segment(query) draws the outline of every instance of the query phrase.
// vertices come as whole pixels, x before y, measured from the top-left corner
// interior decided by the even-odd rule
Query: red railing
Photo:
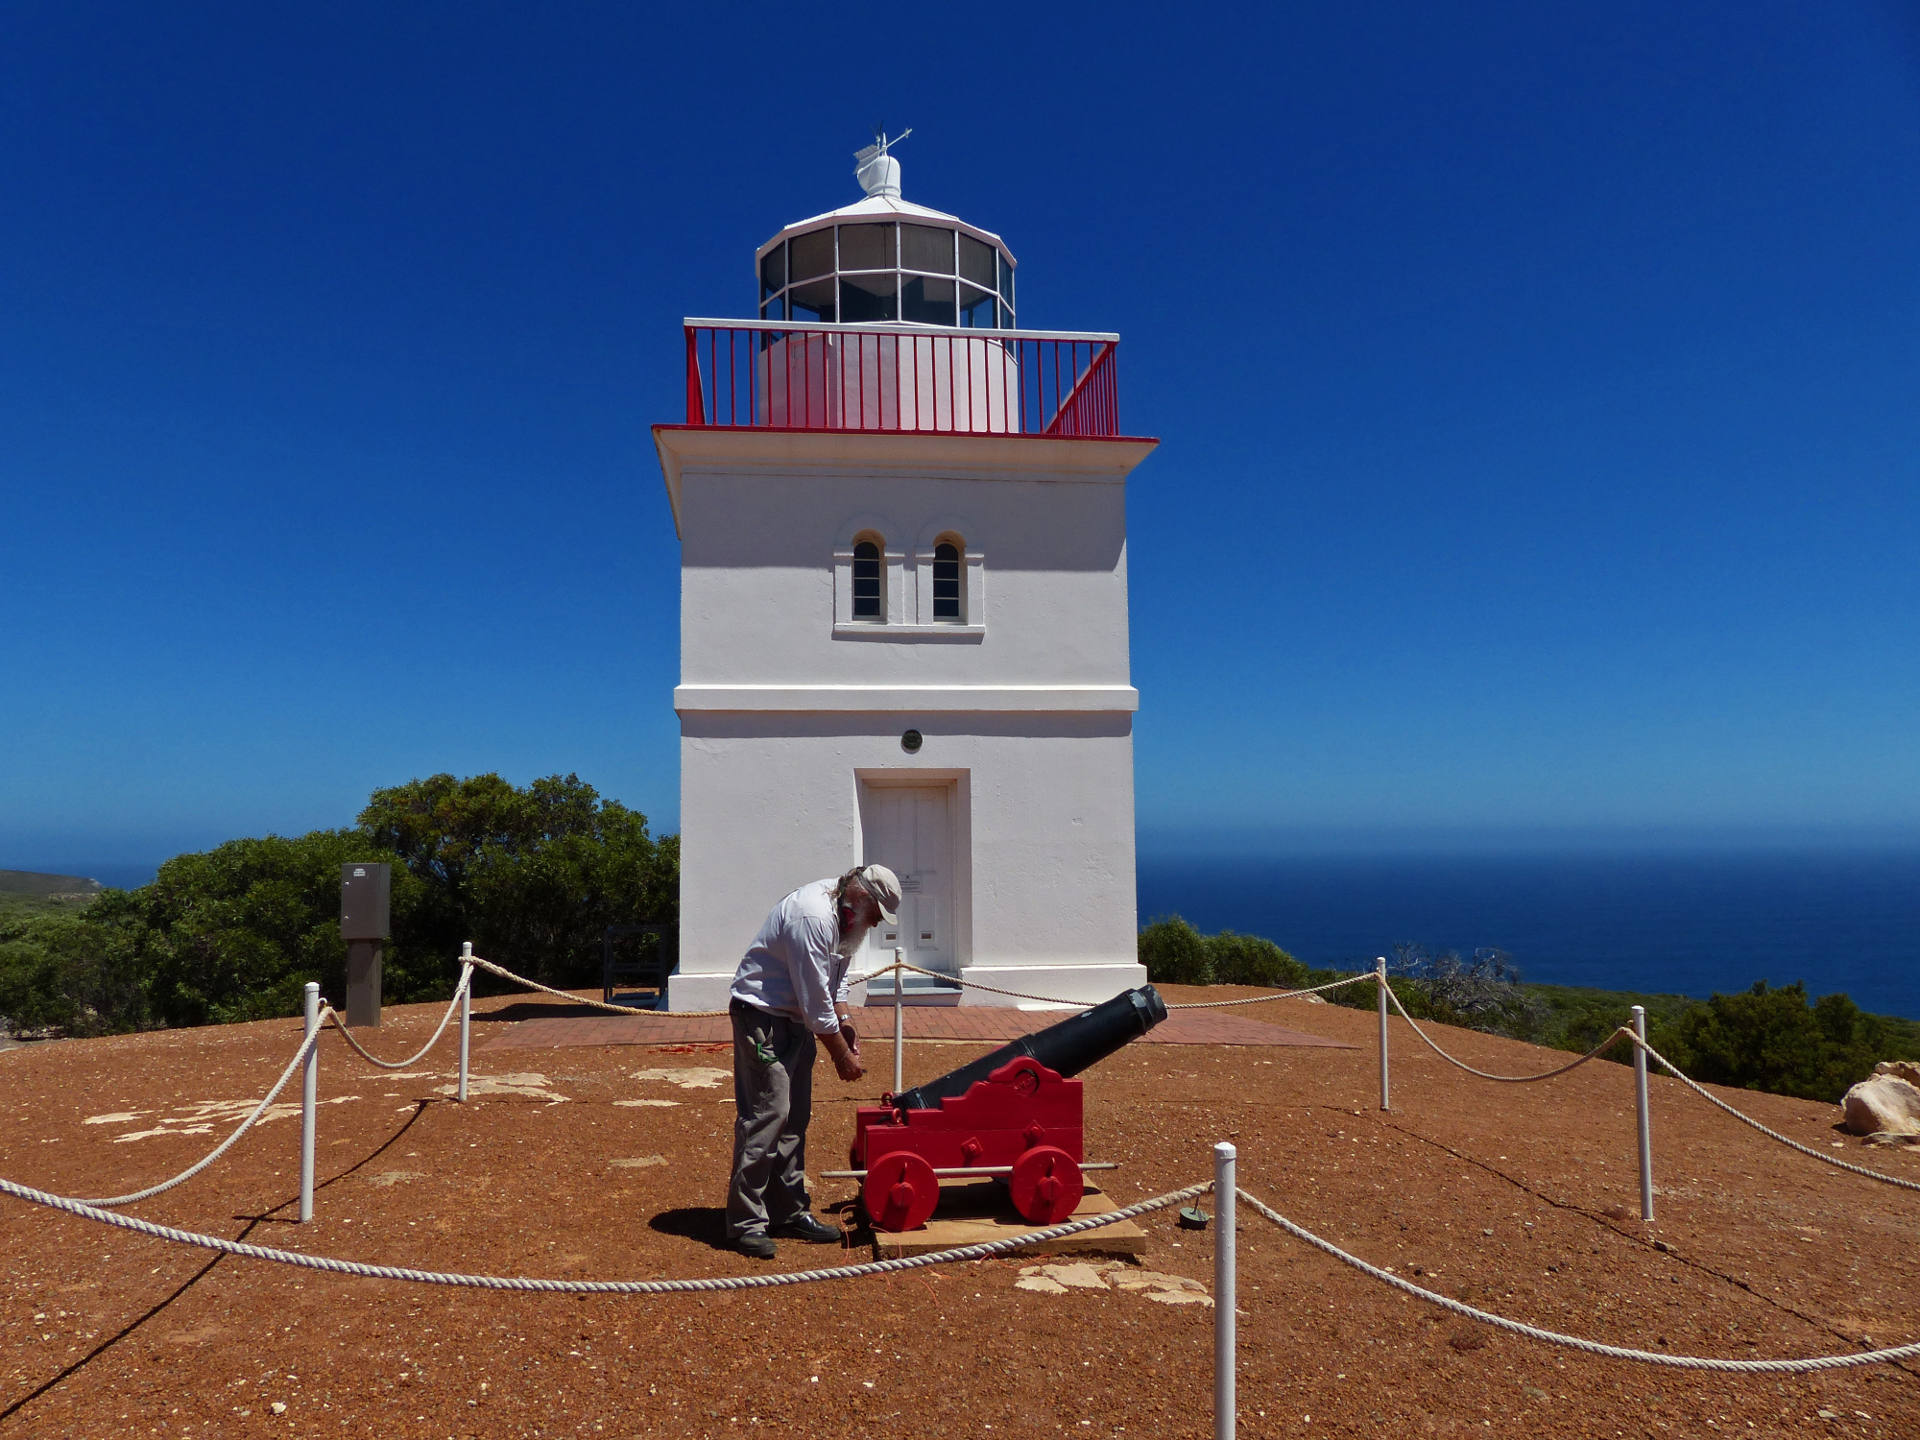
[[[1118,436],[1116,335],[887,325],[800,325],[763,321],[688,320],[686,324],[686,422],[689,426],[954,434],[1001,434],[1086,438]]]

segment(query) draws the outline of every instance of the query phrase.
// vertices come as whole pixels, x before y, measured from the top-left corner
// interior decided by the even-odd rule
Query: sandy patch
[[[1122,1261],[1103,1262],[1074,1261],[1022,1267],[1014,1288],[1048,1294],[1063,1294],[1072,1289],[1109,1289],[1144,1295],[1149,1300],[1175,1305],[1196,1304],[1211,1308],[1213,1301],[1204,1284],[1190,1278],[1162,1272],[1138,1269]]]
[[[194,1136],[212,1134],[218,1129],[237,1124],[254,1110],[256,1101],[205,1101],[179,1107],[171,1114],[160,1119],[155,1126],[115,1136],[112,1143],[124,1143],[166,1136]],[[266,1108],[256,1123],[261,1125],[301,1114],[300,1102],[280,1102]],[[122,1116],[98,1116],[98,1123],[112,1123],[141,1117],[153,1112],[128,1112]],[[352,1094],[322,1098],[316,1102],[320,1105],[341,1104],[360,1099]],[[84,1123],[96,1123],[93,1118]]]
[[[521,1072],[501,1075],[469,1074],[468,1098],[517,1096],[542,1100],[554,1104],[566,1102],[570,1098],[552,1091],[547,1076],[538,1072]],[[436,1087],[436,1093],[444,1095],[458,1095],[458,1082]]]
[[[732,1070],[712,1067],[691,1066],[687,1067],[646,1069],[633,1072],[632,1077],[635,1081],[672,1084],[685,1089],[717,1088],[724,1083],[731,1083]]]

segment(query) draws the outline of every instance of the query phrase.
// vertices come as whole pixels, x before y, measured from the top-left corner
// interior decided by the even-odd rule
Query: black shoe
[[[749,1233],[731,1238],[728,1243],[730,1248],[747,1256],[758,1259],[771,1259],[775,1257],[776,1247],[771,1239],[765,1234]]]
[[[839,1244],[843,1238],[842,1230],[826,1223],[810,1213],[803,1213],[770,1228],[771,1234],[818,1244]]]

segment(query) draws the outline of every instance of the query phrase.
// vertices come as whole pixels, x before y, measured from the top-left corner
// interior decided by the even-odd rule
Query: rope
[[[1241,1006],[1315,994],[1375,978],[1373,971],[1361,973],[1312,987],[1219,1001],[1167,1003],[1168,1011],[1177,1010]],[[882,967],[886,970],[898,969],[932,977],[965,988],[1072,1009],[1086,1010],[1088,1002],[1014,991],[927,969],[904,961],[894,966]]]
[[[655,1009],[620,1005],[588,998],[534,981],[477,956],[470,956],[466,961],[510,982],[607,1013],[653,1017],[670,1014],[676,1018],[722,1017],[730,1013],[725,1010],[695,1010],[663,1012]],[[861,972],[851,972],[846,978],[849,985],[865,982],[888,973],[911,972],[965,988],[1066,1009],[1086,1010],[1087,1002],[1005,989],[900,961]],[[1168,1004],[1168,1010],[1233,1007],[1311,995],[1376,978],[1372,972],[1364,972],[1313,987],[1229,1000]]]
[[[1167,1009],[1174,1010],[1235,1007],[1317,994],[1359,982],[1377,979],[1375,972],[1361,972],[1356,974],[1312,987],[1278,992],[1251,997],[1218,1001],[1169,1003]]]
[[[769,1288],[828,1280],[850,1279],[946,1263],[988,1258],[1036,1243],[1091,1230],[1185,1201],[1212,1189],[1211,1180],[1115,1210],[1018,1236],[923,1255],[808,1271],[660,1281],[601,1281],[495,1276],[427,1271],[357,1262],[243,1243],[116,1214],[79,1201],[0,1179],[0,1193],[126,1230],[231,1255],[358,1277],[480,1289],[559,1293],[658,1294]]]
[[[400,1070],[408,1068],[426,1056],[440,1040],[471,983],[472,963],[483,963],[475,961],[463,965],[462,975],[447,1009],[432,1036],[418,1052],[404,1060],[386,1062],[371,1054],[353,1035],[338,1012],[330,1005],[324,1006],[323,1021],[330,1020],[351,1047],[365,1060],[377,1067],[388,1070]]]
[[[1804,1145],[1768,1127],[1715,1096],[1683,1073],[1648,1043],[1627,1030],[1628,1037],[1646,1051],[1647,1055],[1670,1074],[1712,1104],[1763,1134],[1805,1155],[1843,1170],[1901,1188],[1920,1191],[1920,1184],[1870,1168],[1850,1163]]]
[[[1619,1027],[1596,1046],[1575,1060],[1554,1069],[1536,1074],[1515,1076],[1497,1074],[1480,1070],[1452,1056],[1433,1041],[1405,1009],[1388,985],[1385,992],[1402,1017],[1425,1044],[1443,1059],[1469,1073],[1487,1080],[1502,1083],[1530,1083],[1558,1077],[1594,1059],[1624,1035],[1631,1036],[1632,1032],[1626,1026]]]
[[[228,1150],[258,1121],[317,1043],[320,1031],[317,1027],[312,1035],[305,1038],[277,1080],[252,1111],[231,1134],[198,1162],[171,1178],[141,1190],[122,1195],[90,1199],[78,1203],[101,1208],[122,1206],[146,1199],[176,1187],[198,1174]]]
[[[1920,1343],[1850,1354],[1790,1359],[1738,1360],[1668,1354],[1612,1345],[1548,1330],[1503,1317],[1426,1289],[1356,1257],[1276,1212],[1245,1190],[1236,1188],[1236,1195],[1286,1232],[1376,1279],[1448,1311],[1530,1338],[1609,1358],[1634,1360],[1674,1368],[1730,1372],[1787,1374],[1852,1367],[1920,1357]]]
[[[653,1009],[619,1005],[592,999],[534,981],[477,956],[465,957],[473,965],[511,982],[604,1012],[628,1015],[657,1016],[663,1013]],[[708,1017],[726,1015],[727,1011],[677,1011],[671,1013],[678,1017]]]

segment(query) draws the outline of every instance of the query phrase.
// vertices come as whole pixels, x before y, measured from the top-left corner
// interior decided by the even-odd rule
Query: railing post
[[[313,1191],[317,1097],[317,1036],[320,1025],[319,985],[309,981],[304,987],[304,1042],[309,1047],[303,1064],[303,1093],[300,1168],[299,1223],[311,1222],[313,1214]]]
[[[903,963],[903,949],[897,947],[894,952],[894,967],[893,1094],[897,1096],[903,1092],[904,1013],[903,1002],[904,971],[901,967]]]
[[[462,951],[461,1006],[459,1042],[458,1101],[464,1104],[468,1098],[469,1055],[471,1011],[471,987],[473,946],[471,941],[463,943]]]
[[[706,422],[703,391],[700,380],[697,333],[693,327],[687,326],[685,330],[686,356],[686,424],[690,426],[704,426]]]
[[[1376,970],[1377,990],[1380,1100],[1379,1107],[1382,1111],[1390,1111],[1390,1090],[1388,1024],[1388,988],[1387,967],[1385,957],[1377,957]]]
[[[1219,1142],[1214,1146],[1217,1237],[1215,1247],[1215,1440],[1234,1440],[1237,1419],[1236,1374],[1236,1148],[1231,1142]]]
[[[1650,1118],[1647,1062],[1645,1008],[1635,1004],[1632,1008],[1632,1027],[1638,1042],[1635,1046],[1635,1077],[1642,1220],[1651,1223],[1654,1219]]]

